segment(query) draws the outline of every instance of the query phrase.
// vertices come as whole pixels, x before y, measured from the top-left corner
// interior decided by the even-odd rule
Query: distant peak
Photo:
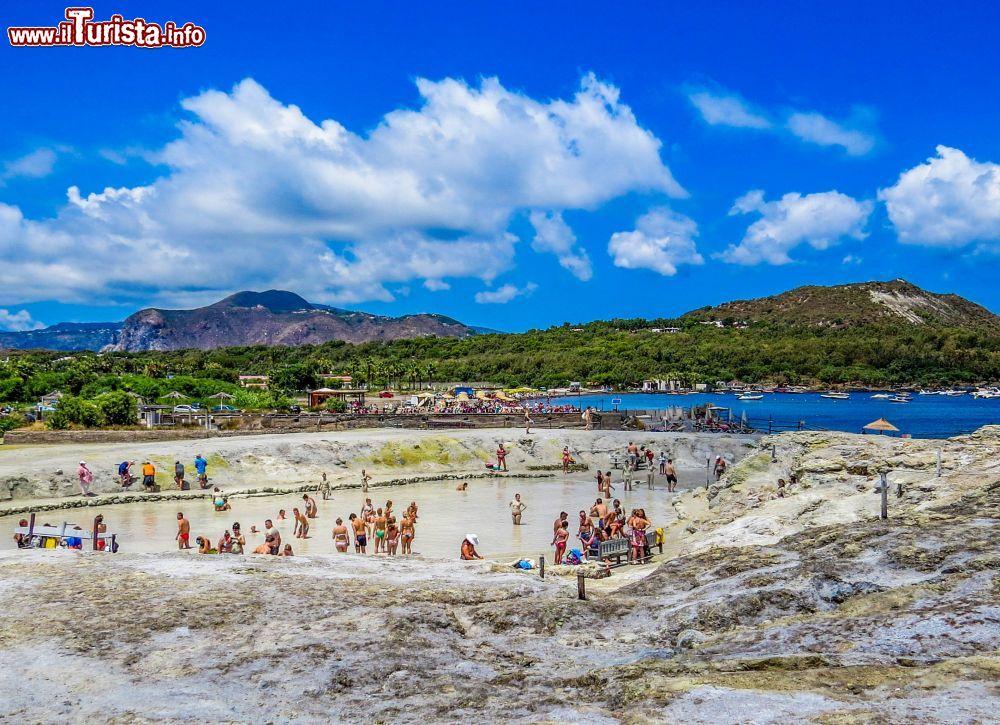
[[[315,309],[313,305],[297,294],[282,290],[268,290],[263,292],[247,291],[237,292],[212,306],[238,308],[254,308],[261,307],[275,313],[289,312]]]

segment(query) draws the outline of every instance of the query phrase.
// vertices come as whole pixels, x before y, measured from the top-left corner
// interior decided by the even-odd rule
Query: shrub
[[[12,414],[0,417],[0,435],[14,429],[24,426],[26,422],[22,415],[18,413],[12,413]]]
[[[96,403],[107,425],[134,425],[137,421],[137,406],[135,398],[126,392],[116,391],[103,394],[97,398]]]
[[[55,411],[47,414],[46,423],[50,428],[58,430],[66,429],[72,426],[93,427],[98,427],[104,424],[104,416],[97,404],[77,397],[65,396],[60,401]]]

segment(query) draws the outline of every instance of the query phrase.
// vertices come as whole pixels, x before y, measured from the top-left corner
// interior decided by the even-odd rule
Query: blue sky
[[[197,22],[208,34],[200,49],[0,48],[5,107],[0,122],[0,329],[62,321],[120,319],[140,307],[199,305],[240,289],[288,288],[316,301],[387,314],[432,311],[508,331],[616,316],[671,316],[706,304],[779,292],[794,286],[902,277],[934,291],[955,292],[1000,311],[996,274],[1000,241],[1000,51],[994,37],[999,12],[980,3],[954,3],[922,14],[906,3],[840,3],[834,8],[802,3],[370,3],[220,4],[178,3],[99,5],[95,14]],[[4,26],[56,24],[66,6],[49,2],[8,0],[2,12]]]

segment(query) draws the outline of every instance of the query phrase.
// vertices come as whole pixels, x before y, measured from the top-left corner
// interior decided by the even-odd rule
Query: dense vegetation
[[[724,380],[781,384],[945,385],[1000,380],[1000,336],[984,331],[926,325],[883,324],[835,329],[759,323],[746,329],[718,328],[688,320],[614,320],[573,327],[569,325],[511,335],[491,334],[462,339],[426,338],[354,345],[338,342],[295,348],[255,347],[136,353],[83,353],[13,352],[0,366],[0,401],[28,402],[55,390],[91,401],[113,391],[130,391],[148,401],[161,400],[168,392],[178,391],[191,400],[206,401],[210,395],[225,391],[237,396],[236,405],[246,408],[280,405],[281,394],[322,385],[321,373],[347,373],[372,386],[414,387],[430,381],[487,381],[509,386],[561,387],[570,380],[627,387],[648,378],[678,379],[691,383]],[[238,388],[238,374],[270,374],[273,392],[256,393]],[[679,333],[652,332],[653,327],[681,326]]]

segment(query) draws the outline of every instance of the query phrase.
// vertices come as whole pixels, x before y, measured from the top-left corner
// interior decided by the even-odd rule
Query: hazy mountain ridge
[[[477,334],[475,330],[452,318],[435,314],[412,314],[399,317],[389,317],[313,304],[293,292],[270,290],[265,292],[240,292],[207,306],[188,310],[144,309],[117,323],[63,323],[37,331],[0,333],[0,347],[18,349],[97,350],[107,349],[130,352],[255,345],[298,346],[340,340],[353,343],[430,336],[464,337]]]

